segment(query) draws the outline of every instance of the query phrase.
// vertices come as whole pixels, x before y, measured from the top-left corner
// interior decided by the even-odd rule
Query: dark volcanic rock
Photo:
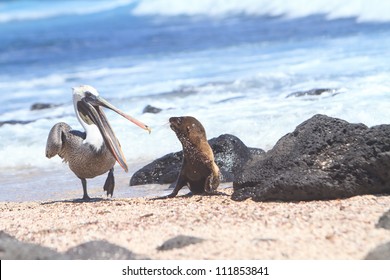
[[[247,163],[243,168],[242,176],[237,176],[233,184],[234,192],[232,196],[233,200],[243,200],[251,197],[257,201],[277,200],[292,201],[343,198],[357,195],[390,192],[390,125],[380,125],[369,128],[362,124],[352,124],[342,120],[320,115],[315,116],[299,125],[294,132],[287,134],[278,141],[272,150],[268,151],[264,157]]]
[[[50,108],[54,108],[59,106],[61,106],[57,104],[45,103],[35,103],[31,105],[30,110],[32,111],[37,110],[41,110]]]
[[[390,210],[389,210],[381,216],[377,224],[376,225],[377,228],[383,228],[389,230],[390,230]]]
[[[10,120],[8,121],[0,121],[0,127],[6,124],[14,125],[21,124],[23,125],[28,124],[34,122],[33,120],[29,121],[22,121],[14,120]]]
[[[390,260],[390,242],[380,245],[367,254],[368,255],[364,258],[367,260]]]
[[[225,134],[215,138],[208,141],[213,151],[216,163],[220,169],[223,176],[223,182],[230,182],[234,181],[235,177],[241,173],[241,169],[244,164],[249,160],[262,158],[266,154],[262,149],[254,148],[250,148],[245,145],[239,138],[233,135]]]
[[[0,230],[0,260],[52,260],[63,259],[70,260],[68,259],[81,260],[131,260],[148,259],[147,257],[135,254],[125,248],[112,244],[106,241],[92,241],[84,243],[69,249],[66,253],[62,254],[49,248],[34,244],[22,242]]]
[[[293,97],[313,96],[317,96],[325,94],[327,94],[331,96],[334,96],[340,93],[340,91],[336,89],[326,88],[320,88],[318,89],[314,89],[303,91],[294,92],[287,95],[286,98]]]
[[[69,249],[66,253],[71,259],[88,260],[128,260],[147,259],[146,257],[135,254],[125,248],[115,245],[103,240],[99,241],[92,241],[81,244],[75,247]]]
[[[7,234],[0,230],[0,260],[38,260],[61,259],[66,259],[66,256],[61,254],[56,251],[49,248],[34,244],[22,242]]]
[[[148,105],[143,109],[143,113],[151,113],[156,114],[162,111],[162,109],[149,105]]]
[[[188,246],[192,244],[196,244],[204,241],[204,239],[199,238],[195,237],[182,235],[179,235],[175,237],[168,240],[164,242],[161,246],[157,247],[157,250],[162,251],[163,251],[182,248]]]
[[[149,184],[169,184],[175,182],[177,178],[180,171],[181,165],[183,158],[183,152],[177,152],[175,153],[171,153],[164,156],[155,160],[134,173],[130,180],[130,186]]]
[[[242,165],[253,158],[261,158],[265,153],[263,150],[254,148],[249,148],[236,136],[225,134],[208,141],[214,153],[215,161],[219,168],[222,174],[222,182],[230,182],[234,180],[235,176],[241,172]],[[152,162],[136,172],[132,177],[130,181],[130,186],[148,184],[170,184],[175,182],[179,174],[183,158],[183,152],[179,152],[168,154]]]

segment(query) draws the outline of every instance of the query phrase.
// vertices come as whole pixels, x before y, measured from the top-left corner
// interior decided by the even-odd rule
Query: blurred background
[[[75,117],[70,87],[88,83],[97,88],[101,95],[119,108],[151,126],[153,130],[151,136],[117,115],[107,112],[109,120],[121,143],[130,167],[130,173],[125,173],[116,167],[118,195],[135,196],[149,194],[154,187],[130,188],[128,182],[132,173],[151,161],[168,153],[180,150],[181,145],[167,123],[170,116],[191,115],[199,119],[205,127],[209,138],[228,133],[238,136],[246,145],[267,150],[272,148],[278,139],[315,114],[323,114],[370,126],[390,122],[390,2],[377,0],[290,0],[199,0],[195,1],[169,0],[53,1],[0,1],[0,196],[2,200],[22,200],[49,199],[66,195],[78,197],[81,193],[80,182],[60,159],[47,159],[44,154],[48,132],[55,123],[65,121],[75,129],[83,129]],[[99,195],[105,177],[93,182]],[[147,105],[162,109],[157,113],[143,112]]]

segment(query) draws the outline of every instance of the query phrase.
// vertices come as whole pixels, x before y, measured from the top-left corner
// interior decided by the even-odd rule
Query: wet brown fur
[[[187,185],[193,194],[213,193],[218,188],[220,181],[220,171],[214,160],[214,154],[207,140],[205,129],[202,125],[196,118],[189,116],[185,116],[183,117],[171,117],[169,120],[171,129],[175,132],[183,147],[183,151],[184,157],[181,170],[174,189],[172,193],[166,197],[175,197],[181,188]]]

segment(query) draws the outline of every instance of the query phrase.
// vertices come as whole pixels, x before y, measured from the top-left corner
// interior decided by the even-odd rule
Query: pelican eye
[[[94,94],[89,91],[85,91],[84,93],[84,97],[83,99],[87,102],[94,106],[98,104],[95,104],[97,98],[95,94]]]

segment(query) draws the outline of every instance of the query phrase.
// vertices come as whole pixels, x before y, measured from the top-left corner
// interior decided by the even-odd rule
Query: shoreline
[[[219,190],[227,195],[180,197],[164,200],[151,200],[147,198],[127,198],[97,199],[91,202],[81,203],[74,201],[30,202],[0,202],[1,230],[21,241],[45,246],[62,253],[75,246],[89,241],[104,240],[127,249],[134,253],[153,259],[198,259],[202,260],[211,259],[364,259],[369,252],[378,246],[390,241],[390,236],[387,230],[375,227],[378,220],[390,207],[390,195],[367,195],[337,200],[301,202],[255,202],[251,200],[236,202],[230,199],[232,188]],[[162,251],[156,249],[166,241],[180,235],[200,238],[202,242],[175,249]]]
[[[0,183],[0,196],[3,202],[39,202],[81,198],[83,194],[81,182],[70,169],[68,165],[63,162],[58,165],[51,168],[27,167],[18,169],[12,169],[11,172],[0,172],[0,177],[2,176]],[[113,198],[122,198],[145,197],[156,195],[168,188],[169,185],[152,184],[148,185],[129,186],[130,179],[136,170],[146,164],[144,161],[131,165],[128,174],[115,164],[115,179],[116,185],[114,191]],[[87,180],[88,193],[93,197],[106,197],[103,190],[103,186],[107,176],[104,174]]]

